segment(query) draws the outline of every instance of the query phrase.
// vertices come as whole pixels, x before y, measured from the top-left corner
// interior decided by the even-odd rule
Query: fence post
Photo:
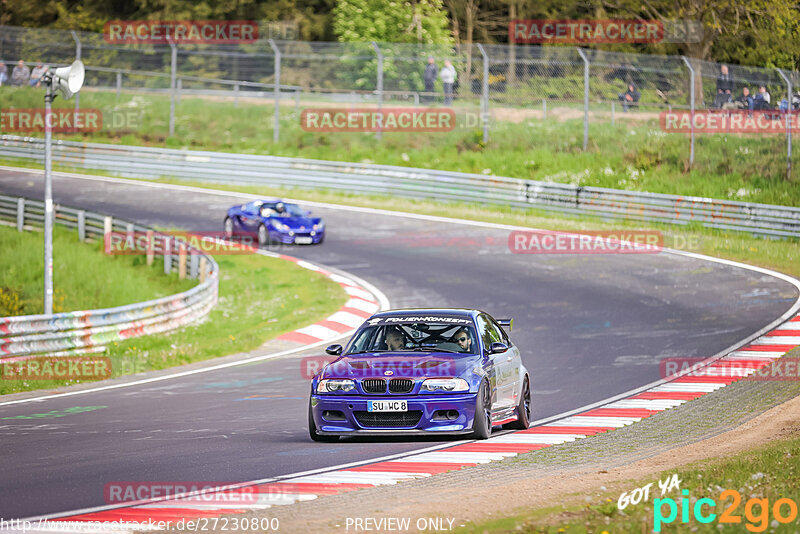
[[[148,230],[146,234],[147,245],[146,254],[146,265],[150,266],[154,263],[154,234],[152,230]]]
[[[182,280],[186,277],[186,249],[185,244],[181,243],[178,250],[179,254],[178,273],[179,279]]]
[[[118,70],[116,74],[116,95],[117,99],[119,99],[121,91],[122,85],[122,74],[121,70]]]
[[[611,106],[611,125],[614,126],[615,124],[615,102],[612,101]]]
[[[104,218],[103,235],[104,249],[108,254],[110,241],[113,228],[113,220],[111,216],[105,216]]]
[[[280,126],[279,122],[280,118],[280,84],[281,62],[281,54],[279,49],[273,39],[269,39],[268,42],[275,55],[274,78],[274,94],[275,100],[274,117],[273,140],[274,143],[278,143]]]
[[[78,233],[79,241],[83,242],[86,238],[85,225],[85,211],[79,210],[77,214]]]
[[[589,82],[590,66],[589,59],[581,48],[577,48],[577,50],[584,62],[584,127],[583,150],[586,151],[588,147],[589,98]]]
[[[190,278],[195,279],[198,277],[198,255],[195,253],[191,253],[190,256],[190,275],[189,273]]]
[[[182,78],[178,77],[176,81],[176,103],[179,104],[181,99],[182,89]]]
[[[381,119],[378,124],[378,129],[376,132],[376,139],[380,140],[382,137],[381,127],[382,119],[382,112],[381,114],[383,95],[383,60],[384,58],[379,46],[375,41],[371,41],[377,56],[378,63],[377,64],[377,95],[378,115]]]
[[[547,118],[547,102],[546,98],[543,98],[542,100],[543,114],[543,120],[546,120]]]
[[[788,103],[786,119],[787,151],[787,157],[786,180],[791,180],[792,170],[792,131],[791,127],[792,121],[792,93],[793,87],[791,79],[784,73],[782,69],[776,69],[787,85],[788,90],[787,93],[787,105]]]
[[[80,40],[76,31],[71,30],[71,34],[75,42],[76,46],[76,60],[82,60],[82,45]],[[80,107],[80,92],[75,94],[75,125],[78,121],[78,114]]]
[[[177,86],[177,45],[168,37],[169,44],[171,48],[171,61],[170,84],[171,91],[170,106],[169,129],[169,135],[174,136],[175,118],[176,90]]]
[[[299,112],[300,102],[300,95],[301,93],[299,88],[298,87],[295,91],[295,112]]]
[[[201,283],[204,282],[207,276],[207,260],[205,256],[202,256],[199,261],[199,280]]]
[[[239,83],[235,83],[234,86],[234,108],[238,108],[239,98]]]
[[[489,111],[489,59],[482,44],[478,43],[477,46],[482,55],[483,65],[482,97],[481,100],[481,114],[483,130],[483,142],[488,143]]]
[[[689,70],[690,76],[690,167],[693,167],[695,156],[695,120],[694,122],[695,114],[695,71],[690,62],[685,56],[680,56]]]
[[[22,232],[24,228],[24,221],[25,199],[23,198],[18,198],[17,203],[17,228],[18,232]]]
[[[171,252],[172,238],[165,236],[164,241],[164,274],[170,274],[172,261],[171,256]]]

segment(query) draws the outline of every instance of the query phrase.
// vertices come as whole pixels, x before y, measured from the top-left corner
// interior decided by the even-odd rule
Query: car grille
[[[414,381],[411,379],[392,379],[389,383],[389,391],[392,393],[410,393],[413,389],[414,385]]]
[[[359,424],[363,427],[412,427],[416,426],[421,418],[422,414],[422,410],[414,410],[405,412],[381,412],[353,411],[353,414]]]
[[[386,393],[386,381],[383,379],[364,379],[361,383],[363,388],[366,393]]]

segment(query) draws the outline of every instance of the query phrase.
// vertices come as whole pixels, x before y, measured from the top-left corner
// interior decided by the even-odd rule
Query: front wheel
[[[224,221],[224,233],[226,238],[231,238],[233,235],[233,222],[231,218],[230,217],[226,217]]]
[[[491,435],[492,431],[491,410],[491,391],[487,382],[483,381],[480,386],[476,401],[472,437],[475,439],[488,439]]]
[[[310,436],[313,441],[320,442],[336,442],[339,440],[339,436],[331,435],[323,435],[318,433],[314,419],[312,409],[311,402],[309,399],[308,418],[308,427]]]
[[[528,376],[525,376],[522,389],[522,393],[520,397],[519,403],[516,409],[517,421],[509,424],[508,427],[514,429],[519,429],[524,430],[529,428],[531,413],[531,397],[530,384]]]

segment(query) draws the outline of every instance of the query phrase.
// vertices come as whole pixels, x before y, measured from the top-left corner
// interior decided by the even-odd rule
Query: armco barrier
[[[159,299],[113,308],[42,315],[0,317],[0,357],[16,357],[32,355],[60,355],[102,351],[107,344],[139,336],[155,334],[175,329],[205,317],[217,302],[219,274],[218,266],[212,257],[204,254],[188,254],[190,246],[184,245],[190,261],[182,262],[179,254],[164,255],[164,272],[189,267],[188,276],[201,280],[198,285],[187,291]],[[61,206],[55,206],[55,224],[77,229],[81,240],[93,237],[102,238],[106,232],[147,232],[153,229],[94,213]],[[44,207],[41,201],[0,195],[0,220],[12,221],[20,231],[26,226],[42,226],[44,218]],[[181,250],[177,242],[173,250]]]
[[[62,141],[53,143],[53,161],[68,167],[107,171],[116,175],[152,179],[171,177],[221,183],[331,189],[351,192],[387,194],[404,197],[459,201],[475,201],[519,207],[531,207],[569,213],[593,214],[598,216],[679,224],[697,223],[707,227],[748,232],[777,237],[800,237],[800,208],[702,198],[577,186],[512,178],[382,165],[374,165],[280,157],[69,142]],[[0,156],[43,161],[43,139],[0,135]]]

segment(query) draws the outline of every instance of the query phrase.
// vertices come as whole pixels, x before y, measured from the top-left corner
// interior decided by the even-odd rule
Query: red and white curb
[[[283,334],[276,339],[308,345],[338,338],[353,332],[357,328],[369,317],[382,308],[388,307],[388,303],[380,302],[383,297],[364,287],[364,285],[348,277],[327,270],[307,261],[285,255],[274,255],[282,259],[294,262],[299,266],[323,274],[341,286],[348,296],[347,302],[335,313],[323,320],[288,333]]]
[[[800,314],[787,322],[702,368],[702,374],[688,373],[624,398],[523,430],[504,434],[484,440],[433,447],[423,451],[353,464],[328,471],[321,470],[282,478],[242,483],[242,487],[252,487],[258,498],[248,503],[225,503],[223,492],[199,505],[196,498],[152,501],[137,505],[58,518],[50,521],[77,522],[118,522],[121,531],[136,531],[146,522],[193,520],[247,512],[314,499],[318,497],[427,477],[449,471],[491,462],[591,436],[626,426],[724,387],[754,373],[800,345]],[[351,314],[362,319],[367,310],[360,307],[370,300],[352,281],[308,264],[302,266],[323,272],[342,284],[351,296],[344,310],[336,314]],[[330,331],[308,327],[286,335],[290,340],[321,339],[340,328],[329,326],[330,321],[343,325],[347,323],[327,318],[320,327]],[[737,377],[728,371],[732,365],[739,371]]]

